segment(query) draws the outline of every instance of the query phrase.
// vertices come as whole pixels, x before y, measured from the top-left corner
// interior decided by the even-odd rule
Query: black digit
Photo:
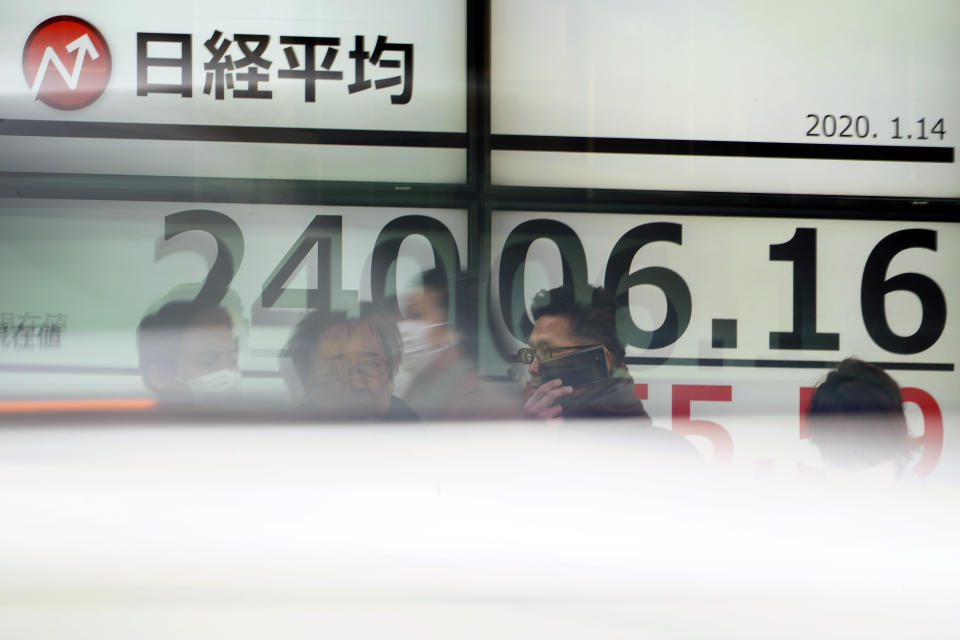
[[[416,215],[410,215],[395,219],[384,226],[377,238],[373,252],[371,268],[371,279],[372,297],[375,302],[381,303],[387,299],[396,304],[396,266],[401,245],[405,238],[412,235],[423,235],[430,242],[436,268],[446,275],[449,294],[448,316],[453,323],[455,310],[455,278],[460,266],[460,258],[455,239],[447,227],[441,222],[431,217]]]
[[[769,332],[770,349],[839,350],[839,336],[835,333],[818,333],[816,329],[816,228],[797,228],[793,237],[786,243],[770,246],[770,261],[793,261],[793,328],[791,332]]]
[[[888,278],[886,273],[893,256],[908,248],[924,248],[937,251],[937,232],[929,229],[909,229],[893,233],[879,242],[868,257],[864,270],[861,287],[861,309],[867,331],[877,345],[890,352],[901,354],[915,354],[927,349],[937,342],[944,330],[946,322],[946,302],[942,291],[930,277],[916,273],[904,273]],[[908,336],[899,336],[890,329],[886,314],[885,296],[892,291],[908,291],[916,295],[920,302],[922,310],[922,320],[916,332]]]
[[[846,133],[851,127],[853,124],[853,120],[851,116],[847,115],[840,115],[841,124],[844,119],[846,119],[846,126],[843,127],[838,136],[839,137],[853,137],[853,134],[849,133]]]
[[[942,140],[945,134],[944,125],[944,119],[940,117],[935,123],[931,130],[931,133],[939,135],[939,139]]]
[[[920,118],[917,122],[920,126],[920,134],[917,139],[924,140],[928,139],[925,133],[925,118]]]
[[[568,226],[560,222],[546,219],[537,219],[522,223],[512,230],[508,236],[501,254],[499,272],[499,296],[502,318],[511,335],[521,341],[525,341],[532,330],[533,324],[528,316],[525,304],[524,278],[526,257],[530,247],[537,239],[548,239],[558,246],[561,259],[563,285],[573,286],[580,303],[589,304],[591,299],[586,289],[587,281],[587,265],[583,246],[574,231]]]
[[[831,115],[824,115],[822,122],[822,128],[824,136],[829,137],[834,136],[836,132],[837,124],[835,116]],[[828,121],[831,123],[830,132],[827,127]]]
[[[870,131],[869,120],[865,115],[859,115],[856,120],[855,127],[856,135],[861,138],[867,137]],[[861,121],[863,124],[863,129],[861,134]]]
[[[894,124],[894,135],[891,137],[894,139],[902,139],[899,130],[899,117],[894,118],[890,121]]]
[[[342,218],[338,216],[315,216],[307,227],[284,256],[265,282],[262,289],[261,304],[263,308],[316,309],[326,311],[337,310],[355,314],[357,308],[357,292],[342,290]],[[307,256],[315,244],[317,248],[316,289],[292,289],[284,286]]]
[[[819,117],[815,114],[807,114],[806,118],[813,118],[813,123],[810,127],[806,133],[807,136],[814,136],[818,137],[821,135],[815,131],[819,123]]]
[[[692,303],[690,291],[684,280],[675,272],[667,268],[650,266],[629,274],[630,266],[636,253],[647,244],[660,241],[682,244],[682,228],[680,224],[661,222],[641,225],[630,230],[617,242],[608,260],[605,274],[604,287],[617,297],[616,324],[619,337],[628,345],[643,348],[654,349],[667,346],[677,341],[687,328],[692,314]],[[642,285],[651,285],[661,289],[666,299],[667,313],[661,326],[652,331],[640,329],[632,320],[629,307],[629,288]]]
[[[197,230],[210,234],[216,241],[217,255],[194,301],[200,303],[214,305],[219,304],[226,294],[243,258],[244,252],[244,240],[239,226],[229,217],[219,212],[208,210],[188,210],[165,216],[164,222],[164,237],[166,241],[186,231]]]

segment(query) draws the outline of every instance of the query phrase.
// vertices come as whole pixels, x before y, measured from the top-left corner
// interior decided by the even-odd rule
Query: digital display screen
[[[651,414],[689,420],[691,401],[702,418],[740,424],[744,415],[803,415],[812,389],[837,362],[851,356],[882,365],[914,401],[916,436],[924,432],[921,407],[943,435],[941,412],[958,412],[960,341],[948,322],[948,310],[960,306],[960,289],[954,276],[960,264],[954,248],[960,241],[960,228],[953,224],[880,221],[546,212],[494,211],[491,220],[491,270],[490,331],[503,360],[489,359],[489,370],[506,367],[510,356],[525,344],[534,322],[529,308],[536,293],[563,285],[603,287],[617,298],[616,329],[626,348],[626,363]],[[714,434],[706,454],[733,455],[737,438],[712,428],[698,434]],[[942,436],[928,454],[938,460]],[[527,365],[512,365],[518,378],[526,374]]]
[[[0,317],[0,374],[4,398],[113,393],[144,393],[138,368],[137,329],[143,318],[171,301],[191,301],[218,306],[230,313],[239,348],[239,363],[249,387],[284,395],[279,372],[279,356],[295,324],[309,308],[326,308],[356,316],[361,303],[399,295],[419,272],[435,267],[437,254],[457,268],[467,267],[467,212],[460,210],[137,202],[20,200],[0,200],[0,265],[4,294]]]
[[[205,177],[463,183],[466,178],[466,20],[464,4],[429,0],[414,6],[378,1],[361,5],[330,1],[313,3],[307,13],[301,3],[239,1],[224,8],[177,0],[158,6],[138,6],[135,11],[117,11],[114,2],[88,2],[68,16],[58,3],[36,2],[4,8],[0,73],[5,98],[0,109],[1,171]],[[431,21],[420,20],[420,13],[430,13]]]
[[[753,461],[769,434],[742,425],[770,414],[793,427],[772,436],[790,450],[803,436],[803,417],[812,389],[839,361],[852,356],[885,368],[903,388],[912,438],[921,445],[916,471],[929,474],[955,443],[960,338],[957,333],[960,170],[955,151],[960,110],[960,5],[952,0],[772,3],[755,0],[448,2],[236,2],[227,9],[180,0],[123,12],[105,0],[70,9],[42,0],[5,9],[2,42],[0,129],[0,401],[118,398],[151,399],[137,328],[169,303],[190,301],[228,313],[237,367],[221,367],[248,391],[290,408],[308,398],[281,378],[294,358],[284,351],[304,315],[362,315],[367,303],[388,303],[388,324],[408,321],[406,370],[395,388],[400,400],[438,350],[453,352],[472,382],[508,391],[513,419],[525,411],[533,377],[533,296],[560,285],[604,287],[615,299],[616,338],[626,345],[625,367],[607,364],[612,377],[630,377],[654,424],[692,438],[708,462]],[[378,357],[324,368],[315,378],[388,376]],[[432,320],[412,319],[398,299],[420,280]],[[493,402],[481,402],[473,418],[492,419]],[[437,405],[448,405],[457,392],[432,390]],[[426,294],[434,267],[443,282]],[[571,340],[557,349],[597,346]]]
[[[960,111],[960,86],[951,80],[960,72],[960,4],[947,0],[911,4],[896,0],[843,2],[683,1],[514,2],[492,1],[491,89],[492,181],[498,185],[724,192],[951,198],[960,196],[960,171],[955,152]]]

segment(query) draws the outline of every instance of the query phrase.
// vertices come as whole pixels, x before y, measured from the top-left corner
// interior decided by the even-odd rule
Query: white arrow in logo
[[[46,72],[51,62],[64,80],[70,90],[75,90],[79,82],[79,78],[85,57],[88,53],[91,59],[96,59],[100,56],[88,34],[85,34],[66,45],[67,52],[78,51],[72,72],[68,72],[65,66],[51,46],[46,47],[32,87],[34,99],[38,99],[38,94]]]

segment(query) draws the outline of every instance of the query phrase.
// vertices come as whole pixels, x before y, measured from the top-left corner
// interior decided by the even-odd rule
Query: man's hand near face
[[[593,345],[595,342],[573,332],[568,317],[554,315],[547,315],[539,318],[534,325],[529,341],[530,346],[538,354],[529,361],[528,371],[532,379],[524,396],[529,395],[523,407],[524,414],[531,419],[554,419],[562,417],[564,407],[560,404],[561,399],[574,393],[573,387],[566,385],[559,379],[551,379],[543,384],[540,371],[540,357],[549,358],[563,353],[567,353]]]
[[[560,399],[573,393],[573,387],[564,385],[560,379],[553,379],[536,387],[530,386],[533,390],[524,405],[524,413],[527,417],[535,419],[555,419],[562,417],[563,407],[559,403]]]
[[[640,399],[635,395],[633,382],[625,365],[625,349],[617,335],[615,298],[600,288],[588,286],[579,292],[571,285],[540,292],[535,296],[531,307],[534,323],[525,347],[518,350],[516,360],[527,364],[530,381],[524,392],[523,414],[532,419],[561,420],[583,418],[613,418],[634,420],[649,424],[649,418]],[[607,374],[600,378],[592,374],[599,370],[597,347],[602,348]],[[582,357],[551,363],[545,376],[541,366],[563,357],[592,349]]]

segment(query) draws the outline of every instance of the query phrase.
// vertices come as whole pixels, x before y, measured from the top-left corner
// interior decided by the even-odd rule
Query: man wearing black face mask
[[[144,318],[139,325],[137,336],[141,375],[146,385],[164,405],[224,405],[239,386],[242,377],[238,369],[238,351],[231,317],[223,308],[189,302],[171,302]]]

